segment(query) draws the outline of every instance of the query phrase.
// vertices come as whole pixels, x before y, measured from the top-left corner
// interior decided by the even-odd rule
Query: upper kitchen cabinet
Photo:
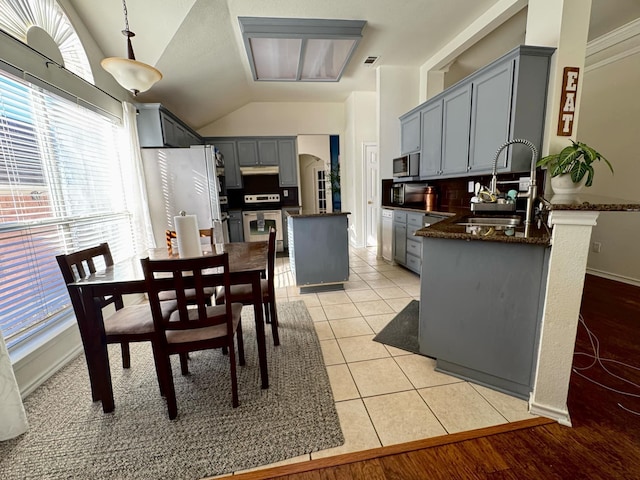
[[[298,187],[297,169],[298,159],[295,138],[283,139],[278,140],[278,154],[279,176],[279,183],[281,187]]]
[[[256,139],[248,139],[246,140],[238,140],[237,142],[238,164],[241,166],[254,166],[258,165],[258,147]]]
[[[414,110],[400,117],[401,127],[401,155],[405,155],[411,153],[419,152],[421,147],[421,122],[421,114],[420,110]]]
[[[211,140],[206,143],[213,144],[223,156],[224,166],[225,185],[227,189],[239,189],[243,187],[242,180],[238,163],[237,156],[236,143],[235,141],[221,140]]]
[[[475,174],[491,173],[495,154],[499,147],[508,140],[521,138],[531,141],[540,150],[542,145],[550,59],[554,48],[521,46],[502,57],[475,75],[472,81],[473,94],[472,98],[469,167],[470,173]],[[497,173],[530,171],[531,150],[523,144],[503,150],[498,160]]]
[[[418,112],[421,116],[420,135],[421,168],[420,177],[425,180],[439,178],[486,174],[491,173],[495,153],[502,144],[509,140],[520,138],[531,140],[540,150],[542,142],[550,59],[555,49],[546,47],[520,46],[414,109],[401,118],[401,126]],[[498,173],[525,172],[530,171],[531,151],[525,145],[516,145],[501,153],[497,166]]]
[[[278,166],[278,148],[277,139],[237,139],[239,165],[243,167],[250,166]]]
[[[198,145],[203,143],[202,139],[196,132],[192,130],[159,103],[136,104],[138,112],[137,119],[137,124],[140,146],[160,148],[165,147],[188,147],[192,145]]]
[[[448,90],[443,98],[442,155],[440,175],[453,176],[458,176],[467,172],[469,149],[469,119],[471,103],[471,84],[462,84]]]
[[[243,184],[240,167],[248,167],[265,166],[278,167],[279,183],[280,187],[298,187],[298,174],[297,167],[298,163],[296,137],[206,137],[206,143],[214,145],[223,153],[225,160],[225,178],[227,188],[234,189],[243,188]]]
[[[420,176],[435,176],[440,174],[442,154],[443,102],[441,99],[437,101],[429,103],[421,112],[421,124],[422,128],[420,166]]]

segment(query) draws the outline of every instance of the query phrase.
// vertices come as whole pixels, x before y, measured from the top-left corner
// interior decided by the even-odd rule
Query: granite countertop
[[[466,212],[460,213],[452,217],[416,231],[416,236],[438,238],[468,240],[489,241],[507,243],[521,243],[539,245],[547,245],[550,243],[551,235],[549,230],[542,224],[540,228],[532,224],[527,230],[523,223],[515,228],[475,226],[458,225],[457,222],[464,217],[472,214],[470,210]]]
[[[573,210],[596,211],[625,211],[636,212],[640,211],[640,201],[632,201],[625,199],[595,195],[586,193],[575,193],[577,194],[559,195],[554,195],[548,200],[551,210]]]
[[[349,215],[352,213],[350,212],[334,212],[314,214],[298,214],[286,212],[288,216],[290,216],[296,218],[302,218],[319,217],[342,216]]]

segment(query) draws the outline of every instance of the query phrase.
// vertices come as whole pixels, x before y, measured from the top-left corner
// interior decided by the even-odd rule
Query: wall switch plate
[[[283,190],[283,195],[284,197],[288,197],[288,190],[284,189],[286,190]]]
[[[474,182],[472,181],[468,181],[468,193],[474,193]]]
[[[592,252],[596,253],[600,253],[602,245],[601,242],[594,241],[593,243],[592,241]]]
[[[518,181],[519,183],[519,191],[526,191],[528,190],[531,177],[520,177]]]

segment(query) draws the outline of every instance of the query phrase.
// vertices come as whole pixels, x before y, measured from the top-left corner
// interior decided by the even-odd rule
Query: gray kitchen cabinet
[[[258,145],[256,140],[252,139],[246,139],[248,140],[241,139],[243,140],[237,140],[237,144],[238,162],[239,166],[256,166],[259,164],[258,157]]]
[[[325,286],[332,288],[343,288],[336,286],[349,280],[349,273],[348,212],[321,215],[293,215],[288,217],[289,255],[290,269],[296,285],[300,287]]]
[[[422,237],[423,250],[420,303],[429,307],[420,310],[419,335],[420,352],[437,360],[436,370],[500,390],[527,400],[532,386],[545,288],[546,274],[550,249],[543,245],[459,240]]]
[[[550,59],[555,49],[547,47],[519,46],[401,117],[401,128],[416,111],[421,112],[421,179],[425,180],[448,177],[459,177],[491,173],[493,160],[496,151],[506,141],[518,138],[526,139],[534,143],[540,152],[543,134]],[[497,165],[498,173],[528,172],[530,168],[531,151],[525,145],[515,145],[502,152]],[[440,165],[438,168],[438,137],[440,137]],[[441,123],[437,122],[440,113]]]
[[[440,174],[442,155],[442,137],[443,101],[441,99],[430,103],[421,111],[421,125],[422,131],[420,165],[420,177],[432,177]]]
[[[184,148],[193,145],[198,145],[203,143],[202,138],[167,110],[160,103],[149,103],[145,104],[137,104],[136,107],[138,111],[137,120],[137,124],[140,147],[153,147],[157,148],[168,147],[180,147]]]
[[[244,242],[244,237],[242,219],[242,212],[239,210],[230,210],[229,213],[228,223],[229,225],[229,238],[230,242]]]
[[[277,166],[279,163],[278,150],[279,142],[275,139],[261,139],[257,141],[258,151],[258,164],[264,166]]]
[[[512,91],[512,84],[514,59],[499,64],[479,75],[472,83],[473,87],[471,117],[471,126],[469,168],[471,172],[491,170],[494,157],[498,147],[504,143],[509,137],[509,131]],[[506,152],[501,157],[501,169],[506,168]]]
[[[534,47],[522,46],[495,61],[473,79],[474,96],[472,108],[470,146],[470,166],[474,174],[491,173],[493,159],[499,146],[511,139],[521,138],[531,141],[541,151],[544,129],[544,123],[550,59],[554,49],[545,47]],[[516,172],[529,172],[531,162],[531,151],[527,146],[518,144],[502,151],[496,168],[499,173]]]
[[[236,142],[225,140],[211,140],[209,143],[213,144],[220,152],[222,154],[225,168],[224,167],[225,184],[227,189],[239,189],[243,187],[242,179],[237,159]]]
[[[470,111],[471,103],[471,84],[464,83],[447,91],[443,98],[442,154],[440,174],[448,176],[466,174],[468,165],[469,147]]]
[[[420,213],[407,213],[405,246],[406,256],[405,266],[416,273],[420,274],[422,259],[422,243],[419,237],[415,237],[415,232],[424,226],[424,214]]]
[[[395,210],[393,216],[393,258],[395,262],[401,265],[406,265],[406,249],[407,227],[406,221],[407,217],[407,213],[403,211],[399,211]]]
[[[240,166],[278,166],[278,146],[277,139],[266,138],[264,139],[237,139],[238,158]]]
[[[297,171],[298,159],[296,144],[296,140],[292,138],[290,139],[278,139],[278,154],[279,176],[279,185],[282,187],[298,187],[298,175]]]
[[[400,117],[401,127],[401,155],[403,155],[420,151],[421,131],[420,124],[421,120],[420,115],[420,111],[412,111]]]

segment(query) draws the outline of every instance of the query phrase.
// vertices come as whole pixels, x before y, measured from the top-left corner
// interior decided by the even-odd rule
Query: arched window
[[[66,14],[55,0],[3,0],[0,4],[0,28],[17,39],[41,52],[88,82],[94,85],[94,80],[90,65],[85,51],[80,40]],[[54,48],[42,48],[42,46],[49,44]]]

